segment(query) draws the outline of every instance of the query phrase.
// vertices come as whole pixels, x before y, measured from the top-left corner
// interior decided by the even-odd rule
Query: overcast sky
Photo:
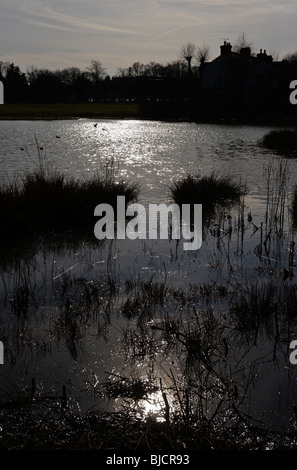
[[[120,67],[128,67],[137,61],[144,63],[153,61],[165,64],[177,59],[182,44],[189,41],[199,44],[209,44],[211,51],[211,58],[215,58],[219,53],[220,44],[227,38],[232,44],[242,31],[256,48],[277,51],[280,60],[286,53],[297,51],[297,0],[212,0],[78,0],[0,0],[0,60],[13,62],[24,71],[31,65],[53,69],[75,66],[85,70],[92,59],[100,60],[110,75],[115,74]]]

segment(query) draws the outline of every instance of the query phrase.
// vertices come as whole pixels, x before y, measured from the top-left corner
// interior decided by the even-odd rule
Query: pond
[[[226,420],[233,409],[242,418],[278,431],[295,430],[294,406],[297,398],[296,369],[289,361],[289,343],[297,337],[297,325],[294,236],[290,215],[290,199],[297,176],[297,160],[282,157],[260,145],[269,127],[205,124],[131,120],[97,120],[81,119],[65,121],[0,121],[1,153],[0,157],[1,183],[14,180],[35,169],[41,157],[52,168],[79,179],[87,178],[112,166],[116,178],[139,183],[139,202],[143,205],[172,202],[170,184],[189,174],[229,175],[247,186],[248,192],[239,205],[219,211],[203,231],[203,241],[200,250],[187,251],[175,240],[95,240],[72,240],[65,235],[35,245],[26,243],[15,252],[1,252],[1,316],[0,339],[4,346],[4,364],[0,365],[0,395],[3,402],[34,384],[40,396],[56,398],[64,390],[75,412],[85,413],[91,410],[110,412],[125,410],[144,419],[153,415],[157,420],[169,421],[174,413],[211,420]]]

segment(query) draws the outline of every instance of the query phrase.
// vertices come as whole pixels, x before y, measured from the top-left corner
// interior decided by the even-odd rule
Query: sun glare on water
[[[160,390],[150,393],[138,403],[139,409],[138,416],[144,419],[153,418],[158,422],[166,422],[166,417],[172,407],[173,401],[173,397],[167,394],[167,393],[163,395],[162,391]]]

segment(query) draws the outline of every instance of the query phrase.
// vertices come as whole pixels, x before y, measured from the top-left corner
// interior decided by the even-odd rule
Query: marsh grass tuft
[[[170,189],[175,203],[180,204],[202,204],[203,208],[203,215],[212,215],[217,206],[228,206],[240,201],[241,197],[246,194],[247,188],[240,182],[238,183],[233,180],[231,176],[219,176],[213,173],[208,176],[192,175],[188,174],[186,177],[173,183]]]
[[[283,340],[288,340],[288,333],[293,331],[296,326],[297,290],[296,285],[285,284],[281,284],[275,280],[271,280],[266,282],[262,281],[254,282],[250,282],[238,289],[230,305],[230,313],[235,316],[238,331],[244,336],[250,338],[249,334],[253,334],[255,338],[261,336],[265,336],[276,342]]]
[[[266,134],[262,140],[262,145],[270,149],[278,151],[282,153],[295,153],[297,150],[297,129],[279,129],[277,130],[273,130]]]
[[[296,230],[297,226],[297,185],[296,185],[293,191],[291,207],[291,211],[293,226]]]
[[[0,188],[0,212],[2,218],[0,232],[1,239],[32,237],[33,234],[59,233],[67,231],[80,231],[92,234],[94,225],[94,209],[98,203],[107,203],[116,208],[117,196],[124,195],[127,203],[136,199],[138,190],[137,185],[128,183],[122,180],[117,181],[111,171],[100,174],[95,174],[90,180],[78,180],[72,177],[68,177],[50,168],[41,165],[36,170],[25,175],[18,184],[16,181]]]
[[[165,280],[164,282],[156,282],[151,279],[136,284],[130,283],[126,283],[126,291],[128,295],[122,307],[122,313],[128,318],[132,318],[139,315],[146,315],[151,316],[157,306],[162,306],[164,303],[170,291]]]

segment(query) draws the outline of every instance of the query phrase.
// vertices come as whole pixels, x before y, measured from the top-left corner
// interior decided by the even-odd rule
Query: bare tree
[[[233,45],[233,51],[236,52],[241,52],[239,51],[243,48],[250,48],[252,53],[253,51],[254,53],[254,43],[248,40],[245,33],[244,32],[240,32],[242,33],[239,33],[238,37]]]
[[[191,75],[192,69],[192,60],[195,56],[196,50],[196,46],[194,42],[187,42],[182,45],[180,53],[180,58],[184,59],[187,61],[188,67],[188,71],[189,75]]]
[[[100,81],[104,79],[106,76],[106,71],[102,64],[99,60],[93,60],[92,59],[91,64],[87,69],[87,70],[92,81],[96,84]]]
[[[150,61],[149,63],[145,65],[145,75],[148,76],[162,77],[163,66],[159,63],[153,62],[155,61]]]
[[[279,55],[280,55],[279,51],[274,49],[275,48],[271,48],[269,51],[269,55],[271,55],[274,61],[278,61],[279,59]]]
[[[117,73],[116,73],[115,77],[120,77],[122,78],[128,75],[128,70],[125,68],[120,67],[120,68],[117,69]]]
[[[296,63],[297,61],[297,51],[294,52],[286,54],[283,58],[284,61],[291,63]]]
[[[178,60],[175,61],[170,63],[165,64],[164,69],[163,68],[164,77],[168,79],[177,78],[183,78],[187,76],[187,67],[184,61]]]
[[[144,72],[145,68],[144,64],[143,64],[139,62],[136,62],[132,64],[132,65],[129,69],[129,75],[130,75],[134,77],[140,77],[144,75]]]
[[[29,83],[30,83],[37,79],[39,73],[39,69],[34,65],[31,65],[27,67],[26,71],[26,75]]]
[[[197,61],[200,63],[200,64],[205,62],[210,59],[211,54],[210,50],[210,46],[204,43],[200,46],[197,47],[196,56]]]

